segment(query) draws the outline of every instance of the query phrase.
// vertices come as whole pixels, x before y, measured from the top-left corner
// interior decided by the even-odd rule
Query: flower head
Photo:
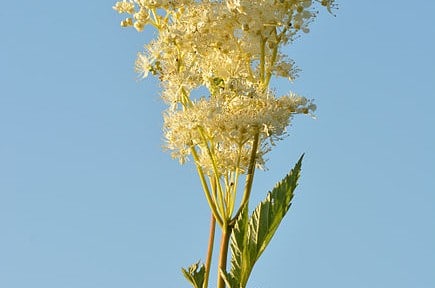
[[[299,70],[292,61],[282,53],[281,48],[303,32],[309,32],[309,25],[316,16],[315,1],[330,10],[334,5],[334,0],[282,0],[278,1],[264,0],[227,0],[223,1],[167,0],[126,0],[116,3],[114,9],[121,13],[127,13],[131,15],[122,26],[133,26],[140,32],[147,25],[153,25],[158,31],[158,37],[145,46],[145,52],[137,54],[136,69],[144,78],[150,73],[159,77],[162,83],[162,97],[168,105],[168,109],[164,114],[165,147],[171,151],[172,156],[183,163],[192,156],[196,164],[208,173],[220,176],[237,171],[245,173],[253,160],[260,166],[264,165],[265,155],[277,141],[286,135],[286,130],[295,114],[312,114],[317,107],[310,101],[293,93],[278,98],[269,86],[272,76],[285,77],[291,81],[295,79]],[[251,156],[252,150],[256,148],[254,160]],[[260,144],[254,148],[255,140]],[[199,89],[201,97],[196,96]]]

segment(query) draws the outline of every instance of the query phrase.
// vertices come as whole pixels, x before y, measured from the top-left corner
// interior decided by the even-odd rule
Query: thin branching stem
[[[214,216],[212,212],[210,219],[210,223],[209,238],[208,247],[205,265],[205,273],[203,285],[203,288],[207,288],[208,286],[211,265],[213,252],[215,237],[215,231],[216,221]]]
[[[230,237],[232,230],[231,226],[225,225],[224,225],[222,229],[219,260],[218,267],[218,279],[217,288],[225,288],[225,281],[221,273],[226,271],[227,258],[228,254],[228,249]]]
[[[231,221],[230,220],[230,225],[233,225],[241,212],[248,203],[252,187],[255,169],[257,152],[258,147],[259,143],[260,134],[261,133],[257,132],[254,137],[250,159],[249,165],[247,173],[244,192],[240,206],[238,210]]]
[[[221,227],[223,226],[223,222],[222,217],[219,213],[214,201],[213,200],[206,180],[205,177],[204,173],[201,167],[198,162],[199,158],[197,153],[194,147],[191,147],[191,152],[194,159],[197,170],[203,189],[205,195],[210,208],[217,222]]]

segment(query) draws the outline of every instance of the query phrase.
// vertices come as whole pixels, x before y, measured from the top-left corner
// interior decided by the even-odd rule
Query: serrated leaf
[[[231,258],[231,269],[230,273],[226,275],[227,282],[231,283],[229,284],[230,288],[234,288],[239,287],[240,280],[243,276],[242,271],[246,270],[245,265],[250,261],[242,261],[250,256],[245,254],[249,251],[246,250],[248,237],[244,236],[248,233],[249,222],[247,205],[245,206],[238,218],[233,229],[231,236],[231,240],[230,245],[232,257]]]
[[[205,274],[205,266],[203,265],[198,262],[196,263],[191,265],[188,269],[182,268],[182,270],[183,274],[188,281],[192,284],[194,288],[202,288],[204,280]]]
[[[232,288],[244,288],[246,285],[251,272],[255,264],[271,240],[283,218],[290,207],[299,176],[302,163],[303,154],[294,167],[274,188],[267,196],[256,208],[248,220],[246,208],[237,220],[232,233],[230,246],[232,255],[231,264],[231,269],[228,278]]]
[[[233,280],[230,275],[221,269],[219,269],[220,278],[221,277],[222,277],[225,283],[225,284],[228,288],[232,288],[233,287],[233,283],[232,279]]]

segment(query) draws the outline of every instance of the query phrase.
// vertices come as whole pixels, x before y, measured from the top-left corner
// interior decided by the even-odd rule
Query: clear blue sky
[[[158,96],[158,83],[154,78],[138,82],[132,66],[137,52],[152,34],[121,29],[118,25],[121,19],[111,8],[113,1],[2,1],[0,15],[0,288],[90,288],[189,287],[179,269],[205,257],[209,214],[194,169],[189,165],[182,167],[162,151],[161,114],[163,107]],[[302,153],[306,153],[302,176],[292,208],[271,244],[256,267],[249,288],[307,287],[348,288],[435,288],[435,59],[435,1],[390,1],[342,1],[336,18],[323,12],[312,27],[312,31],[287,50],[302,70],[301,76],[292,86],[277,82],[279,91],[291,89],[317,101],[318,120],[301,117],[296,119],[288,137],[269,155],[269,171],[258,173],[254,185],[254,203],[284,175]]]

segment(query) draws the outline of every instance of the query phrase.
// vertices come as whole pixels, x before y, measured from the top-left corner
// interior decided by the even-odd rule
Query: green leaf
[[[233,282],[231,277],[230,279],[230,275],[221,269],[219,267],[219,271],[220,277],[222,277],[225,283],[225,284],[228,288],[232,288],[233,286]]]
[[[283,218],[290,207],[294,191],[297,186],[297,182],[299,177],[302,163],[303,154],[294,167],[274,188],[267,196],[256,208],[248,220],[248,215],[247,208],[241,213],[236,222],[232,233],[230,246],[232,255],[230,272],[226,277],[231,284],[231,288],[244,288],[246,285],[251,272],[255,264],[271,240]]]
[[[182,268],[182,270],[183,274],[188,281],[192,284],[194,288],[202,288],[204,280],[205,274],[205,266],[203,265],[198,262],[196,263],[191,265],[188,269]]]
[[[245,265],[250,262],[245,260],[249,258],[248,250],[244,248],[249,244],[247,243],[248,239],[245,235],[247,235],[249,226],[248,209],[247,205],[246,205],[239,216],[236,222],[231,235],[231,241],[230,245],[231,251],[231,269],[230,273],[226,275],[226,282],[230,282],[230,285],[226,284],[231,288],[239,287],[238,284],[243,277],[243,272],[249,267],[245,267]]]

